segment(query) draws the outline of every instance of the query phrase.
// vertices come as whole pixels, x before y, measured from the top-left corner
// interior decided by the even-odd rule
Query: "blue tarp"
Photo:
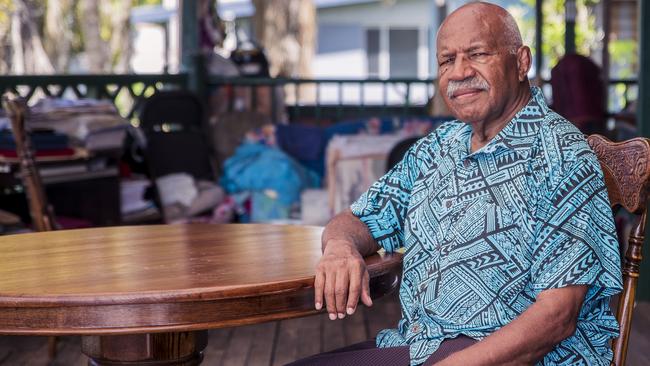
[[[221,184],[228,193],[235,193],[245,191],[257,192],[267,190],[272,190],[276,192],[278,202],[287,206],[300,201],[300,194],[303,189],[320,185],[317,175],[307,170],[280,149],[256,143],[244,143],[237,148],[233,156],[225,161],[223,175],[221,179]]]

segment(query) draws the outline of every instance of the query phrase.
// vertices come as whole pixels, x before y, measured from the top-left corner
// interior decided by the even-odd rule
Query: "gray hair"
[[[453,13],[467,6],[480,6],[490,8],[496,12],[501,22],[503,29],[503,36],[502,41],[504,46],[507,47],[508,52],[514,55],[523,44],[521,33],[514,17],[506,10],[500,6],[490,3],[479,1],[472,1],[456,9]],[[439,34],[446,21],[443,21],[438,30],[438,34]]]
[[[523,45],[521,34],[517,24],[514,18],[510,13],[506,12],[506,15],[502,18],[504,34],[503,33],[504,40],[503,38],[504,43],[508,50],[512,54],[516,54],[518,49]]]

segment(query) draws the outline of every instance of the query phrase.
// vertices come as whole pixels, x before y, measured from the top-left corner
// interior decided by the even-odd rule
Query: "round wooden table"
[[[89,356],[91,365],[199,365],[207,342],[207,329],[248,324],[315,314],[313,288],[315,266],[321,255],[321,227],[247,224],[230,224],[222,225],[190,224],[99,228],[0,236],[0,334],[27,335],[82,335],[82,351]],[[377,254],[366,259],[371,279],[372,296],[377,297],[396,289],[401,273],[401,255]]]

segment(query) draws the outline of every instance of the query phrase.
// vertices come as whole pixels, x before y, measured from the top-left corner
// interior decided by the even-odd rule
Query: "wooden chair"
[[[26,192],[32,224],[35,231],[51,231],[55,229],[55,221],[52,208],[48,203],[41,177],[35,163],[34,154],[29,136],[26,130],[25,124],[25,120],[28,110],[24,99],[7,94],[2,97],[2,106],[11,122],[12,130],[16,146],[17,155],[20,161],[20,169],[21,179]],[[51,360],[56,356],[56,337],[48,337],[48,353]]]
[[[587,138],[590,145],[598,157],[602,167],[612,208],[621,207],[635,215],[637,220],[630,235],[622,262],[623,282],[623,291],[620,295],[616,317],[620,325],[620,335],[613,343],[614,356],[612,365],[623,366],[626,359],[637,285],[647,216],[647,204],[650,186],[650,139],[644,138],[636,138],[620,142],[612,142],[599,135],[592,135]]]
[[[2,103],[7,115],[11,122],[13,134],[16,146],[17,155],[20,161],[21,179],[25,188],[29,206],[29,210],[35,231],[50,231],[55,229],[55,224],[54,215],[51,206],[48,204],[41,177],[35,164],[34,154],[29,136],[26,130],[25,124],[25,120],[28,109],[23,99],[7,94],[3,96]]]

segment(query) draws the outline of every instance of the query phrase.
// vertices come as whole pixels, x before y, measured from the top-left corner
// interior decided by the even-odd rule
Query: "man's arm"
[[[474,345],[451,355],[435,365],[443,366],[450,365],[462,365],[466,366],[483,365],[530,365],[539,361],[558,344],[575,332],[577,320],[588,286],[584,285],[576,285],[562,288],[542,291],[531,306],[512,322]]]
[[[354,216],[350,210],[346,210],[333,218],[325,228],[322,238],[322,245],[323,255],[316,267],[315,288],[315,308],[320,310],[325,302],[330,319],[343,318],[346,313],[350,315],[355,311],[360,296],[363,303],[368,306],[372,305],[369,288],[369,276],[363,257],[374,253],[380,248],[364,223]]]

